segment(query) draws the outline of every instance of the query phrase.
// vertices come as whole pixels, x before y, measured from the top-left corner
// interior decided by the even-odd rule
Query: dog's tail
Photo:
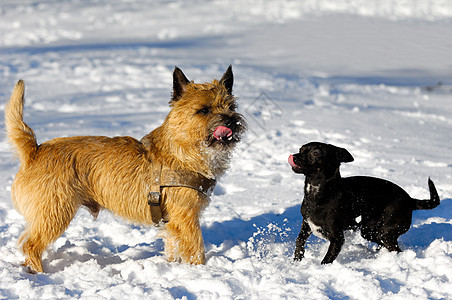
[[[11,143],[14,147],[22,165],[26,166],[31,163],[36,154],[38,146],[34,132],[23,120],[24,96],[24,91],[25,89],[23,80],[19,80],[15,86],[9,101],[5,109],[5,123],[8,137]]]
[[[420,200],[414,199],[415,201],[415,208],[416,210],[421,209],[432,209],[436,207],[440,204],[440,199],[437,192],[436,188],[432,180],[429,177],[428,182],[428,183],[430,194],[430,199],[428,200]]]

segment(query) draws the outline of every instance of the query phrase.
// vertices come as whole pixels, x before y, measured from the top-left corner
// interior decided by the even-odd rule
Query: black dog
[[[433,182],[429,179],[430,200],[419,200],[411,198],[402,188],[386,180],[362,176],[341,178],[339,170],[340,162],[350,162],[354,160],[351,154],[345,149],[331,145],[317,142],[312,142],[302,146],[298,154],[289,155],[289,163],[295,173],[301,173],[305,175],[304,197],[301,208],[303,220],[300,232],[297,238],[294,259],[301,260],[304,256],[304,245],[311,233],[330,241],[327,253],[322,261],[322,264],[332,263],[338,255],[344,242],[344,230],[360,228],[362,236],[366,239],[386,248],[390,251],[401,251],[397,241],[399,236],[408,231],[411,225],[412,211],[419,209],[432,209],[440,204],[440,200]]]

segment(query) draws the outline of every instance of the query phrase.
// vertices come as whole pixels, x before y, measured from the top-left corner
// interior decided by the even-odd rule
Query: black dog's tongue
[[[300,168],[299,166],[294,163],[294,159],[293,155],[289,155],[288,162],[289,163],[291,167],[296,168]]]
[[[232,138],[233,133],[231,129],[227,127],[223,126],[218,126],[215,130],[213,134],[214,137],[218,140],[231,140]]]

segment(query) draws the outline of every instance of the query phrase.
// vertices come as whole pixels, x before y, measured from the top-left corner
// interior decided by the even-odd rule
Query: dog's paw
[[[324,259],[321,261],[321,265],[330,264],[335,260],[325,259]]]
[[[34,275],[38,274],[38,271],[34,270],[31,266],[26,263],[28,262],[24,262],[22,263],[21,264],[22,268],[23,267],[25,272],[30,274]]]
[[[304,255],[300,254],[295,254],[293,260],[296,261],[301,261],[304,257]]]

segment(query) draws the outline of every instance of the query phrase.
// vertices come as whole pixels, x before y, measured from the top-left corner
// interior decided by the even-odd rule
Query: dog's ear
[[[232,89],[234,80],[233,75],[232,69],[232,65],[229,65],[228,69],[226,71],[223,75],[220,81],[220,84],[224,85],[226,88],[228,92],[228,94],[232,95]]]
[[[177,67],[175,67],[175,69],[173,73],[173,91],[172,98],[170,102],[170,104],[180,99],[185,92],[186,91],[186,87],[190,82],[186,77],[182,71],[182,70]]]
[[[354,159],[352,155],[345,149],[344,148],[340,148],[338,147],[336,152],[336,156],[339,162],[343,162],[345,163],[354,161]]]

